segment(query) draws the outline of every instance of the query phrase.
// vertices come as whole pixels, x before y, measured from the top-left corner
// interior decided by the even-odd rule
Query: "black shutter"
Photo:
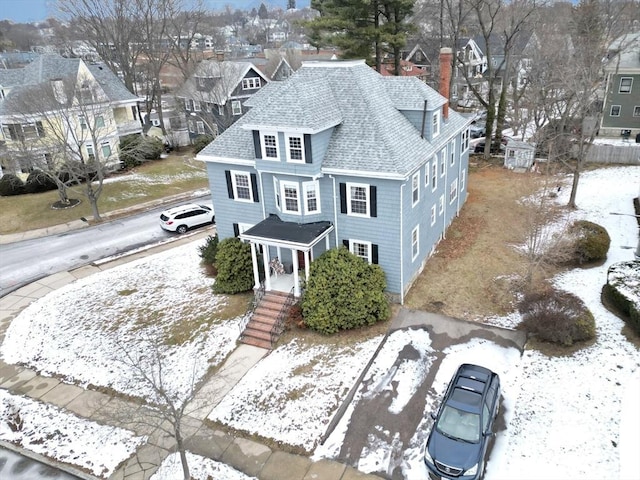
[[[378,245],[376,244],[372,244],[372,264],[378,264]]]
[[[345,246],[348,250],[349,248],[349,241],[348,239],[344,239],[342,240],[343,246]]]
[[[233,227],[234,237],[238,237],[240,233],[239,232],[239,228],[238,223],[233,223]]]
[[[255,203],[259,202],[258,186],[257,181],[257,175],[252,173],[251,176],[251,182],[253,194],[253,199]]]
[[[341,213],[346,214],[347,212],[347,200],[346,183],[341,183],[339,184],[340,192],[340,199]]]
[[[262,157],[260,138],[260,136],[259,131],[255,130],[252,131],[253,135],[253,136],[255,156],[257,159],[261,159]]]
[[[312,156],[311,143],[311,135],[309,134],[304,134],[304,139],[305,159],[305,163],[310,164],[313,162]]]
[[[377,187],[375,186],[371,186],[370,189],[370,216],[373,217],[377,217]]]
[[[228,169],[225,172],[226,177],[226,181],[228,193],[228,197],[231,199],[234,199],[233,185],[232,184],[231,173]]]

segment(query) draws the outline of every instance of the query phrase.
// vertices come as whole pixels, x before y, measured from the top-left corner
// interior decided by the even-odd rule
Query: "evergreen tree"
[[[288,10],[297,8],[296,7],[296,3],[295,0],[288,0],[287,4],[287,8]]]
[[[268,18],[269,15],[268,12],[266,5],[263,3],[261,3],[261,4],[258,11],[258,17],[263,20]]]

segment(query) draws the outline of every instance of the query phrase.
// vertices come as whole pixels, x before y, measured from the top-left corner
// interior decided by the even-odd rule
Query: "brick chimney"
[[[452,48],[444,47],[440,49],[439,60],[440,79],[439,86],[439,93],[446,98],[446,102],[443,108],[443,116],[445,120],[448,118],[448,114],[450,90],[450,83],[452,72],[452,61],[453,57]]]

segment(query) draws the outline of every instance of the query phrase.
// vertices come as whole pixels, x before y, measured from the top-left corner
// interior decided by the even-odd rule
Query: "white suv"
[[[160,216],[160,226],[164,229],[170,231],[174,231],[180,234],[184,233],[191,228],[202,225],[214,223],[215,217],[213,209],[207,205],[190,204],[186,204],[163,211]]]

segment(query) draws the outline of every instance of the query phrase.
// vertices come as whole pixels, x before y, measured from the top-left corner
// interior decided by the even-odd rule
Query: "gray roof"
[[[218,158],[255,161],[251,129],[291,129],[315,131],[336,125],[322,164],[323,171],[352,173],[357,172],[369,176],[407,176],[428,160],[454,135],[459,133],[470,121],[449,108],[449,118],[442,123],[441,133],[433,142],[421,137],[420,133],[399,110],[423,111],[425,99],[429,110],[441,107],[447,101],[432,89],[415,78],[403,77],[383,77],[361,61],[305,63],[289,80],[270,86],[270,90],[252,99],[253,108],[209,145],[199,153],[199,158],[206,160]]]
[[[95,79],[99,84],[111,102],[115,103],[120,102],[134,101],[139,99],[138,97],[129,91],[121,80],[104,64],[87,64],[88,67]]]
[[[196,99],[205,102],[217,104],[224,104],[228,100],[235,89],[241,81],[246,75],[248,71],[252,69],[257,72],[266,83],[268,80],[260,70],[250,61],[226,61],[220,62],[211,58],[211,60],[204,60],[199,63],[194,74],[176,91],[175,96]],[[196,84],[196,77],[215,78],[219,79],[210,91],[199,91]]]
[[[244,236],[262,238],[273,240],[274,239],[304,245],[311,245],[331,227],[332,223],[328,221],[322,221],[303,224],[282,221],[277,215],[271,214],[265,219],[243,233]]]
[[[615,40],[609,48],[610,54],[610,60],[606,67],[607,71],[623,73],[630,73],[640,71],[640,32],[635,32],[620,37]]]
[[[58,55],[46,54],[39,56],[31,63],[22,68],[4,70],[0,70],[0,85],[9,88],[9,94],[7,98],[16,97],[38,85],[55,79],[74,78],[78,77],[81,63],[85,63],[81,59],[73,58],[65,58]],[[137,100],[136,96],[129,92],[117,76],[113,74],[109,68],[103,65],[86,65],[103,90],[110,102],[117,102]],[[8,104],[4,101],[0,106],[0,114],[7,114]]]

